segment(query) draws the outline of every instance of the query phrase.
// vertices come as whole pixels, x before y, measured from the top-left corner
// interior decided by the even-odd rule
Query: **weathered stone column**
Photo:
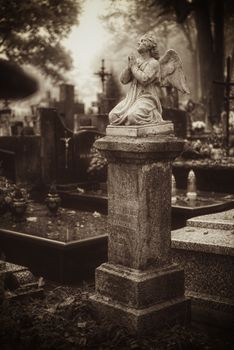
[[[189,318],[189,303],[184,296],[184,275],[183,270],[171,262],[171,235],[170,231],[171,217],[171,162],[182,151],[183,141],[171,136],[146,134],[153,128],[145,129],[140,127],[119,127],[115,128],[107,127],[107,136],[96,141],[96,147],[108,158],[108,201],[109,221],[112,227],[109,233],[108,254],[108,261],[96,269],[96,293],[90,298],[100,314],[136,333],[147,332],[164,324],[179,322],[184,324]],[[111,136],[122,132],[127,136]]]

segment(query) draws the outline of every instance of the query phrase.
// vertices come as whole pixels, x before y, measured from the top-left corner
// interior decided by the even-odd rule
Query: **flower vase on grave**
[[[195,200],[196,200],[197,196],[196,185],[196,178],[195,174],[193,170],[190,170],[188,175],[187,182],[187,191],[186,195],[188,199],[192,201]]]
[[[17,222],[18,221],[22,221],[27,208],[27,201],[22,192],[21,189],[16,188],[14,192],[12,200],[10,206],[11,211]]]
[[[52,215],[56,215],[61,203],[61,199],[57,192],[56,187],[54,184],[52,186],[51,184],[50,190],[45,200],[47,207]]]

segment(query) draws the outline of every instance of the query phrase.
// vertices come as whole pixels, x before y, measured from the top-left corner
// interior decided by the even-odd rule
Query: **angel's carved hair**
[[[151,34],[145,34],[141,37],[144,38],[147,42],[147,44],[150,51],[151,56],[156,59],[159,59],[159,53],[157,43],[155,37]]]

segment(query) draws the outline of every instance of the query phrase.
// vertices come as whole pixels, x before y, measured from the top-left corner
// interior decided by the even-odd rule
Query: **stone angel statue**
[[[109,114],[109,120],[111,125],[144,125],[155,124],[163,121],[162,116],[162,109],[157,90],[160,87],[172,86],[184,93],[189,93],[182,67],[182,64],[179,56],[175,50],[169,49],[160,59],[157,47],[157,43],[155,39],[152,35],[146,34],[139,39],[137,50],[139,55],[132,55],[128,57],[128,64],[121,74],[120,81],[124,84],[132,83],[125,98],[112,109]]]

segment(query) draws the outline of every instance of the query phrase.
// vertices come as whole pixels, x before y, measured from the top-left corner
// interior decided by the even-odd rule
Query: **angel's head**
[[[138,42],[138,46],[137,49],[139,53],[142,53],[146,51],[149,51],[151,56],[155,58],[155,59],[159,59],[159,54],[155,37],[151,34],[144,34],[140,39]]]

